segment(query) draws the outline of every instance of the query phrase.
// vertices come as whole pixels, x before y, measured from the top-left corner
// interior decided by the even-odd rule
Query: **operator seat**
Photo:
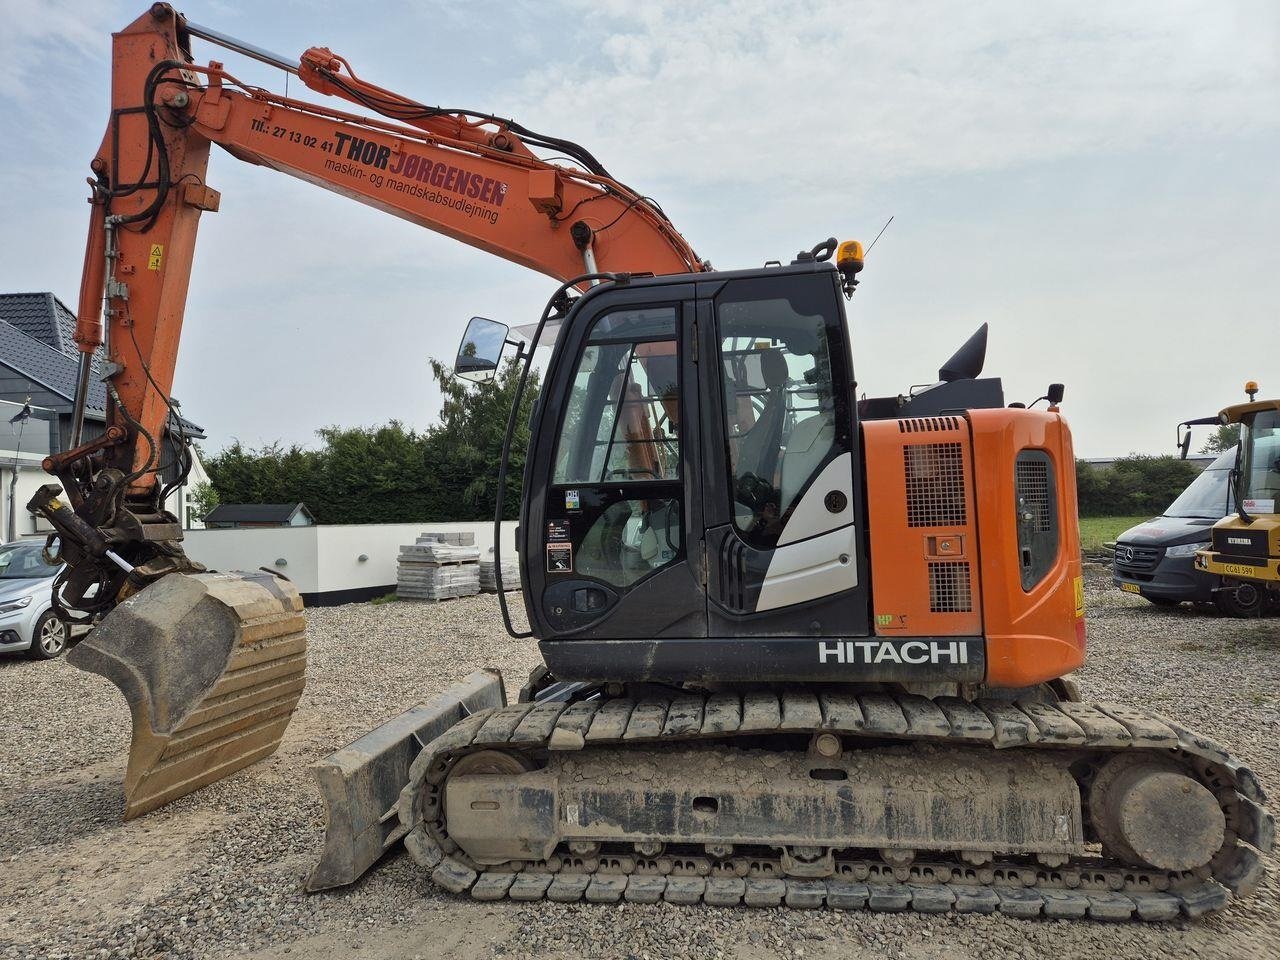
[[[740,439],[735,472],[738,477],[752,473],[772,486],[776,486],[776,476],[781,449],[786,408],[786,387],[788,371],[785,355],[777,348],[769,348],[760,353],[761,374],[767,390],[764,407],[755,423]]]
[[[806,483],[816,474],[831,451],[835,440],[834,414],[831,410],[824,409],[797,423],[790,432],[785,453],[782,460],[779,509],[783,513],[802,492]]]

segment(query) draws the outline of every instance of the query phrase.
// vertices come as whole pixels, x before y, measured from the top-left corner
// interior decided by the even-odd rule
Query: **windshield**
[[[1275,513],[1275,502],[1280,496],[1280,410],[1266,410],[1257,413],[1243,422],[1241,436],[1241,499],[1259,501],[1253,509],[1263,513]]]
[[[1200,518],[1217,520],[1229,514],[1232,509],[1230,489],[1230,468],[1211,467],[1202,472],[1175,500],[1164,512],[1164,516],[1174,518]]]
[[[53,576],[59,568],[44,561],[40,546],[24,545],[0,547],[0,580],[27,579],[39,579]]]

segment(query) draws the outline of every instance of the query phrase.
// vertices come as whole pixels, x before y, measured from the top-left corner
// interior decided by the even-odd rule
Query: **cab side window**
[[[827,462],[850,449],[847,388],[833,373],[833,350],[838,348],[838,322],[818,297],[778,298],[775,291],[770,299],[722,298],[717,310],[728,464],[735,526],[744,541],[762,550],[775,546],[796,502]]]
[[[615,312],[597,322],[580,357],[560,436],[553,483],[595,483],[679,479],[679,392],[674,307]]]
[[[558,438],[548,516],[563,524],[573,548],[570,574],[596,578],[622,590],[682,557],[682,495],[680,453],[680,374],[675,306],[619,310],[597,320],[580,355]]]

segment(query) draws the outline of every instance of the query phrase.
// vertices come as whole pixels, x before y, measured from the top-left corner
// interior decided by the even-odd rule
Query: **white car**
[[[52,607],[52,582],[62,565],[49,565],[42,556],[43,542],[32,540],[0,545],[0,653],[25,651],[34,659],[54,659],[66,650],[70,636],[69,626]]]

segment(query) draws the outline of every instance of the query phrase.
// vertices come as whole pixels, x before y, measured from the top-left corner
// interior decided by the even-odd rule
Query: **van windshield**
[[[1164,516],[1174,518],[1197,518],[1218,520],[1234,510],[1230,488],[1230,468],[1219,468],[1215,466],[1205,470],[1186,488],[1164,512]]]

